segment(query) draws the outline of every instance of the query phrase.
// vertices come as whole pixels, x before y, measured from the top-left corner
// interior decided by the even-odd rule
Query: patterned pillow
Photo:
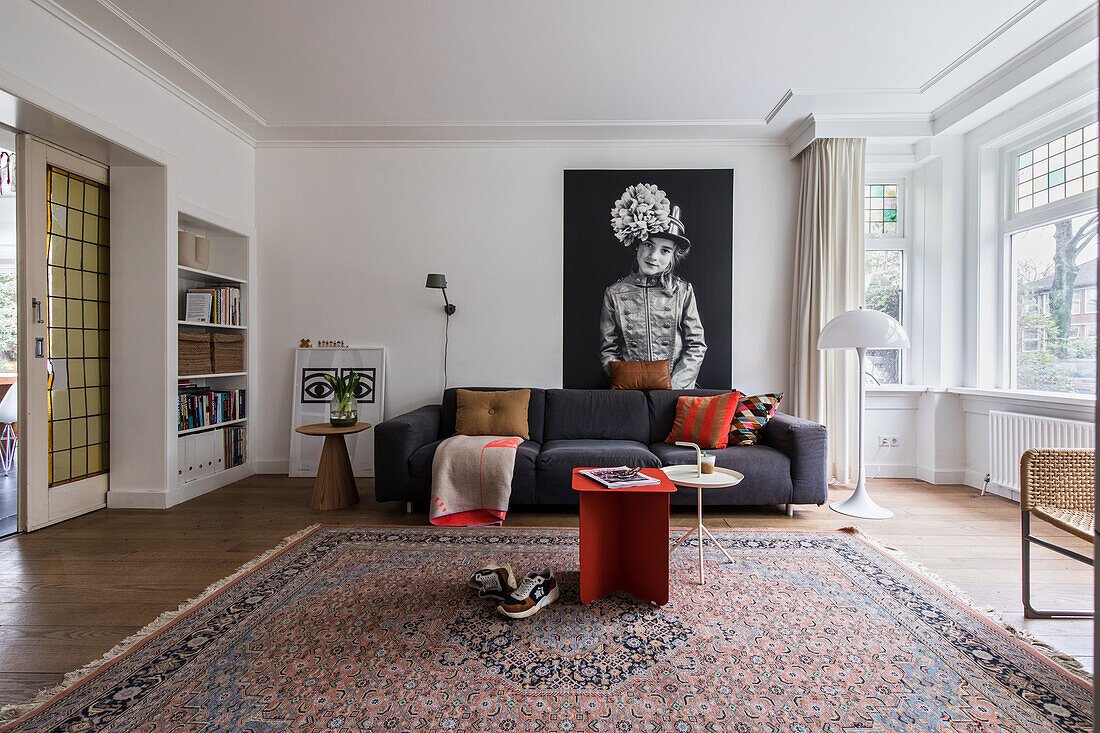
[[[707,397],[679,396],[677,403],[677,411],[675,421],[671,431],[665,442],[673,444],[680,440],[695,443],[704,449],[719,449],[727,447],[730,435],[731,424],[740,395],[737,391],[729,393]]]
[[[782,392],[748,397],[741,397],[736,409],[729,438],[729,445],[752,445],[757,443],[760,431],[775,412],[783,396]]]

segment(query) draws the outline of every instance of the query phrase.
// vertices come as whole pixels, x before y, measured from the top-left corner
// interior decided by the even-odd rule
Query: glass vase
[[[352,394],[344,397],[334,396],[330,403],[330,424],[334,427],[350,427],[355,425],[358,421],[357,408],[357,404]]]

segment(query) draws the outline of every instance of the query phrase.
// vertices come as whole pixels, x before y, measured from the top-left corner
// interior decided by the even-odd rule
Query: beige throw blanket
[[[430,522],[435,525],[452,526],[478,526],[502,524],[508,509],[517,448],[523,439],[517,437],[456,435],[443,441],[435,451],[432,470],[432,493],[430,511]]]

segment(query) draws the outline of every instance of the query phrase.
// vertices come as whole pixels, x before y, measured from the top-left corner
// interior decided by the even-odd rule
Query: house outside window
[[[907,248],[904,224],[904,178],[893,177],[889,179],[873,180],[865,186],[865,256],[864,261],[865,307],[886,313],[905,325],[904,306]],[[872,349],[867,351],[869,384],[902,384],[904,375],[903,351],[896,349]]]
[[[1012,267],[1010,325],[1012,354],[1009,362],[1011,386],[1018,389],[1095,395],[1096,367],[1097,214],[1096,209],[1098,138],[1096,121],[1050,132],[1007,152],[1006,167],[1012,175],[1003,229]]]

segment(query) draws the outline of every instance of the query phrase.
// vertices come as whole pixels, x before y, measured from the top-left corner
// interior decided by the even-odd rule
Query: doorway
[[[105,166],[23,134],[17,140],[20,245],[18,252],[20,351],[19,401],[22,405],[19,435],[24,448],[18,458],[24,500],[21,504],[20,528],[32,530],[104,507],[108,488],[109,360],[109,280],[110,244],[108,171]]]
[[[13,534],[18,530],[18,480],[16,454],[18,445],[17,393],[17,351],[18,347],[16,270],[17,222],[15,134],[0,127],[0,538]]]

